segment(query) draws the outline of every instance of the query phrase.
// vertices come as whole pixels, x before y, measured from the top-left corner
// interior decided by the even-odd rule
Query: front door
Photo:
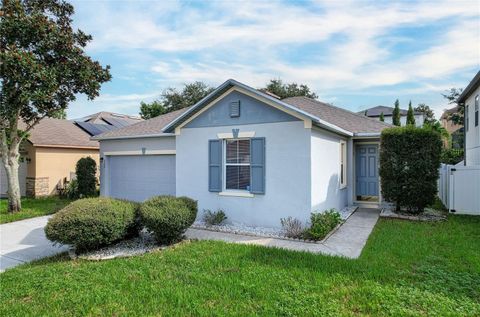
[[[358,201],[378,201],[379,190],[378,169],[378,145],[374,144],[370,144],[368,145],[357,145],[355,154],[356,156],[356,197]]]

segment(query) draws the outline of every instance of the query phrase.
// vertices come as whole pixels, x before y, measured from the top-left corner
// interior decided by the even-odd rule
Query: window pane
[[[250,163],[250,140],[239,140],[238,143],[238,162],[241,163]]]
[[[226,189],[245,190],[250,190],[250,166],[226,166]]]
[[[228,140],[226,142],[226,162],[229,163],[238,163],[237,156],[237,145],[238,141]]]

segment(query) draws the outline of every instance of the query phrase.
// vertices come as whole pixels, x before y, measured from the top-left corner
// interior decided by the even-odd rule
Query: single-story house
[[[101,195],[137,201],[142,201],[154,195],[166,195],[187,196],[198,200],[200,215],[204,209],[225,211],[229,220],[260,226],[280,226],[280,218],[291,216],[306,221],[312,211],[321,211],[332,208],[340,209],[352,204],[377,205],[382,201],[378,171],[379,141],[381,131],[391,125],[315,100],[303,97],[294,97],[281,100],[234,80],[230,79],[193,106],[120,129],[103,133],[92,138],[100,142],[100,171]]]
[[[42,119],[29,133],[28,139],[22,143],[20,151],[21,159],[19,170],[19,179],[21,196],[37,197],[57,194],[75,174],[76,162],[83,157],[92,157],[99,164],[99,142],[89,139],[93,136],[105,131],[112,130],[142,121],[142,119],[130,116],[106,112],[101,112],[84,118],[73,120],[68,120],[49,118]],[[3,166],[0,166],[0,198],[7,195],[8,186],[6,172]]]
[[[377,120],[381,120],[380,119],[382,112],[384,117],[384,122],[391,124],[393,123],[393,113],[394,107],[383,106],[379,105],[381,106],[377,106],[358,112],[358,113]],[[422,112],[414,111],[415,125],[419,127],[423,126],[424,122],[424,115]],[[408,110],[400,109],[400,126],[406,126],[407,116]]]

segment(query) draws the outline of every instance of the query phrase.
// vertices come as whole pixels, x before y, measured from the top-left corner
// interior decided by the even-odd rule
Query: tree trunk
[[[7,172],[8,188],[8,211],[11,213],[17,212],[21,210],[21,195],[20,190],[18,173],[19,167],[18,157],[10,158],[12,157],[7,157],[7,165],[4,164]]]
[[[18,172],[19,168],[19,160],[20,156],[19,151],[19,145],[22,139],[18,135],[16,122],[11,129],[10,138],[10,144],[7,143],[6,131],[2,130],[0,135],[1,157],[3,165],[6,170],[7,175],[8,197],[8,212],[13,213],[21,210],[21,197]]]

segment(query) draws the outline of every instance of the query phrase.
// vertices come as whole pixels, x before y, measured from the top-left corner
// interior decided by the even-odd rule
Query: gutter
[[[374,138],[380,137],[381,135],[381,133],[377,132],[373,132],[371,133],[356,133],[352,136],[357,137]]]

